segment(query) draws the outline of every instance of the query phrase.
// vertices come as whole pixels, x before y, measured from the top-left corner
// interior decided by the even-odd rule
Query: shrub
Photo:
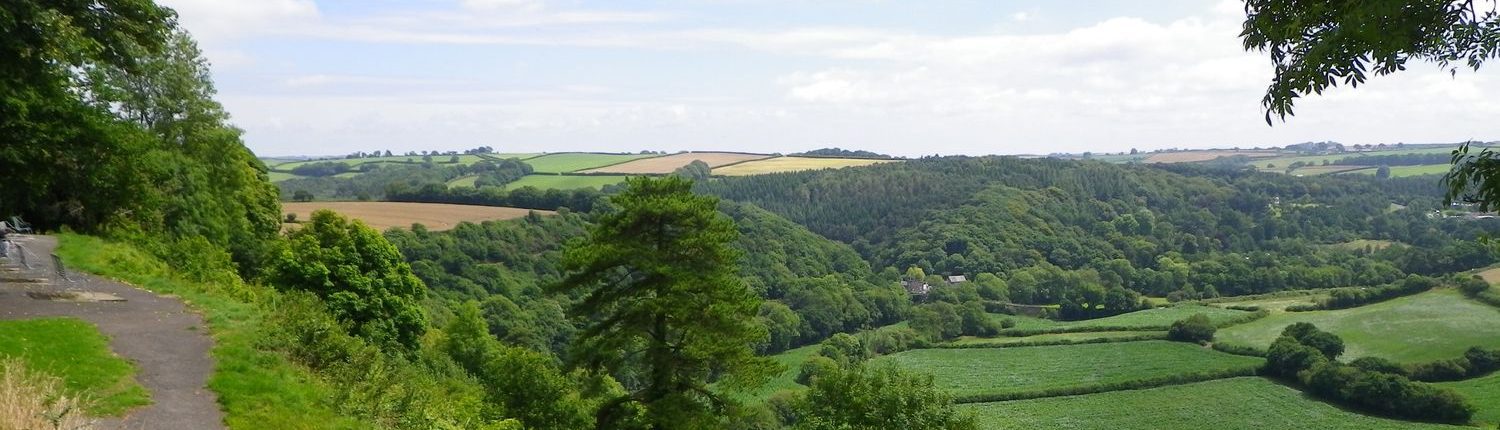
[[[1380,357],[1367,356],[1356,359],[1349,363],[1348,365],[1367,371],[1393,374],[1407,376],[1409,371],[1402,365]]]
[[[313,213],[309,223],[287,234],[286,244],[274,261],[271,280],[279,289],[311,292],[324,301],[329,311],[341,322],[348,323],[351,332],[382,346],[396,346],[406,350],[416,350],[418,340],[426,330],[426,316],[420,303],[426,296],[426,287],[413,273],[398,250],[380,233],[358,221],[352,221],[331,211],[321,210]]]
[[[1168,330],[1168,339],[1182,342],[1203,343],[1212,342],[1216,329],[1205,314],[1195,314],[1185,319],[1174,322]]]
[[[813,379],[821,375],[838,369],[839,364],[829,357],[818,355],[810,358],[802,363],[796,378],[796,382],[803,385],[811,385]]]
[[[1014,328],[1017,324],[1014,318],[1006,318],[1001,321],[1001,325],[1002,329],[1007,329]]]

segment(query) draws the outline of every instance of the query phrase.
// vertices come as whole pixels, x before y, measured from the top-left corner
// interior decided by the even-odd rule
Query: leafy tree
[[[964,319],[958,312],[958,307],[946,302],[936,302],[916,306],[912,309],[909,323],[911,328],[930,340],[935,341],[955,338],[963,333]]]
[[[1500,55],[1500,11],[1476,9],[1474,2],[1441,0],[1342,2],[1304,2],[1284,0],[1246,0],[1247,18],[1241,35],[1246,48],[1269,53],[1275,68],[1275,76],[1263,100],[1268,125],[1273,116],[1283,118],[1292,114],[1295,98],[1319,93],[1342,82],[1353,87],[1365,83],[1368,74],[1385,75],[1404,70],[1410,60],[1431,61],[1455,74],[1460,66],[1477,70],[1484,62]],[[1488,149],[1471,154],[1467,143],[1452,154],[1453,169],[1442,178],[1448,189],[1444,203],[1459,199],[1477,203],[1483,212],[1500,203],[1500,156]]]
[[[443,330],[444,337],[437,347],[468,372],[481,381],[489,401],[502,407],[506,415],[517,418],[528,428],[555,429],[584,428],[590,422],[590,406],[581,397],[575,382],[558,371],[549,357],[533,351],[501,345],[491,336],[477,304],[471,301],[460,306],[455,316]]]
[[[824,366],[810,378],[811,385],[803,398],[795,402],[796,421],[791,428],[802,430],[845,430],[910,429],[941,429],[954,430],[977,429],[978,425],[972,416],[962,414],[954,408],[951,397],[933,384],[931,376],[914,374],[892,366],[855,365],[845,368]]]
[[[1365,82],[1368,74],[1385,75],[1404,70],[1409,60],[1432,61],[1453,72],[1461,65],[1476,69],[1485,61],[1500,54],[1500,15],[1495,10],[1479,11],[1471,1],[1417,0],[1310,2],[1283,0],[1246,0],[1247,17],[1242,34],[1245,48],[1268,53],[1274,65],[1275,76],[1263,101],[1267,110],[1266,119],[1269,124],[1273,115],[1283,119],[1292,113],[1293,102],[1300,96],[1319,93],[1340,83],[1356,86]]]
[[[711,175],[711,167],[706,163],[700,160],[694,160],[688,164],[675,170],[672,175],[674,175],[686,178],[695,182],[707,181]]]
[[[1168,337],[1173,340],[1184,342],[1201,343],[1211,342],[1217,329],[1211,322],[1205,314],[1195,314],[1187,318],[1174,322],[1170,327],[1168,333]]]
[[[331,211],[320,210],[313,213],[310,219],[286,235],[286,244],[275,260],[270,279],[277,288],[310,291],[325,301],[330,312],[341,321],[350,324],[350,332],[383,346],[414,351],[419,339],[426,330],[427,319],[420,303],[426,296],[426,288],[403,259],[399,251],[377,232],[357,220],[351,220]]]
[[[1380,165],[1377,169],[1375,173],[1376,178],[1383,179],[1388,179],[1391,175],[1391,171],[1390,167],[1385,165]]]
[[[589,319],[577,339],[570,359],[578,366],[639,374],[642,381],[630,387],[631,392],[602,404],[596,425],[602,428],[615,426],[627,413],[626,406],[636,403],[644,409],[647,427],[658,429],[716,428],[724,401],[706,386],[710,375],[722,375],[730,387],[752,386],[763,382],[775,365],[767,359],[755,357],[751,345],[766,341],[766,329],[754,321],[760,300],[734,272],[737,254],[729,245],[737,235],[733,223],[716,210],[717,198],[692,195],[691,181],[679,177],[631,178],[624,191],[610,199],[616,209],[600,216],[587,241],[576,243],[566,253],[563,266],[570,272],[561,289],[584,296],[571,313]]]

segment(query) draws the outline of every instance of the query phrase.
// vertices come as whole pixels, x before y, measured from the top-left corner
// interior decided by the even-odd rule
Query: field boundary
[[[558,174],[575,174],[583,171],[603,168],[640,160],[644,160],[662,157],[675,154],[651,154],[647,157],[634,158],[607,164],[573,170],[565,172],[561,172]],[[626,156],[641,155],[643,154],[618,153],[596,152],[563,152],[561,153],[551,153],[527,159],[522,161],[554,155],[576,154],[597,155],[621,155]],[[624,174],[612,174],[612,176],[620,176]],[[589,174],[579,174],[583,176]]]
[[[719,176],[712,174],[712,170],[751,162],[771,160],[776,159],[790,157],[785,155],[773,155],[767,158],[755,159],[743,160],[731,163],[713,167],[710,170],[710,176]]]
[[[1107,392],[1144,389],[1201,382],[1247,376],[1256,376],[1260,365],[1247,367],[1153,377],[1115,383],[1083,385],[999,394],[984,394],[955,396],[954,404],[987,403],[1092,394]]]
[[[1152,333],[1132,336],[1112,338],[1108,337],[1087,339],[1060,339],[1047,341],[1001,343],[979,343],[963,344],[945,343],[932,345],[926,348],[911,348],[914,349],[980,349],[1003,348],[1033,347],[1042,346],[1059,346],[1089,344],[1135,342],[1155,340],[1166,340],[1168,337],[1166,333],[1156,333]],[[983,338],[984,339],[1001,339],[1007,336]]]

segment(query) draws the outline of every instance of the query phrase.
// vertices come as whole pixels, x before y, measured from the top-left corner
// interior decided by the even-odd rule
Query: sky
[[[831,146],[901,155],[1095,153],[1135,149],[1256,147],[1329,140],[1350,144],[1500,140],[1500,76],[1494,68],[1450,74],[1431,64],[1415,64],[1407,71],[1298,101],[1297,116],[1268,127],[1259,102],[1273,72],[1265,54],[1244,51],[1238,36],[1245,13],[1240,2],[1214,0],[1094,1],[886,0],[158,0],[179,12],[181,26],[196,37],[212,65],[219,96],[250,148],[261,156],[338,155],[359,151],[460,150],[487,145],[501,152],[722,150],[790,153]]]

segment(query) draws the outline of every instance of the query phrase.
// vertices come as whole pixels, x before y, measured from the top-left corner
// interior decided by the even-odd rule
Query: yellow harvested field
[[[1202,151],[1191,151],[1175,152],[1154,154],[1146,158],[1143,162],[1150,163],[1176,163],[1210,161],[1220,157],[1243,155],[1252,158],[1259,158],[1274,157],[1278,155],[1275,151],[1244,151],[1222,150],[1204,150]]]
[[[438,231],[451,229],[462,221],[475,222],[521,218],[533,210],[518,208],[430,203],[379,202],[294,202],[283,204],[283,213],[296,213],[298,220],[305,221],[310,219],[312,212],[321,209],[329,209],[349,217],[361,220],[371,227],[382,230],[392,227],[408,228],[412,223],[420,223],[430,230]],[[551,215],[556,212],[537,210],[540,214]]]
[[[752,161],[714,169],[711,173],[715,175],[732,176],[741,176],[782,172],[865,166],[896,161],[891,160],[841,158],[787,157],[778,157],[769,159]]]
[[[640,159],[619,164],[582,171],[584,173],[654,174],[669,174],[695,160],[700,160],[708,164],[711,168],[745,161],[769,158],[772,155],[717,152],[696,152],[676,154],[659,157]]]
[[[1491,269],[1484,270],[1478,273],[1480,277],[1492,285],[1496,284],[1500,284],[1500,268],[1489,268]]]

